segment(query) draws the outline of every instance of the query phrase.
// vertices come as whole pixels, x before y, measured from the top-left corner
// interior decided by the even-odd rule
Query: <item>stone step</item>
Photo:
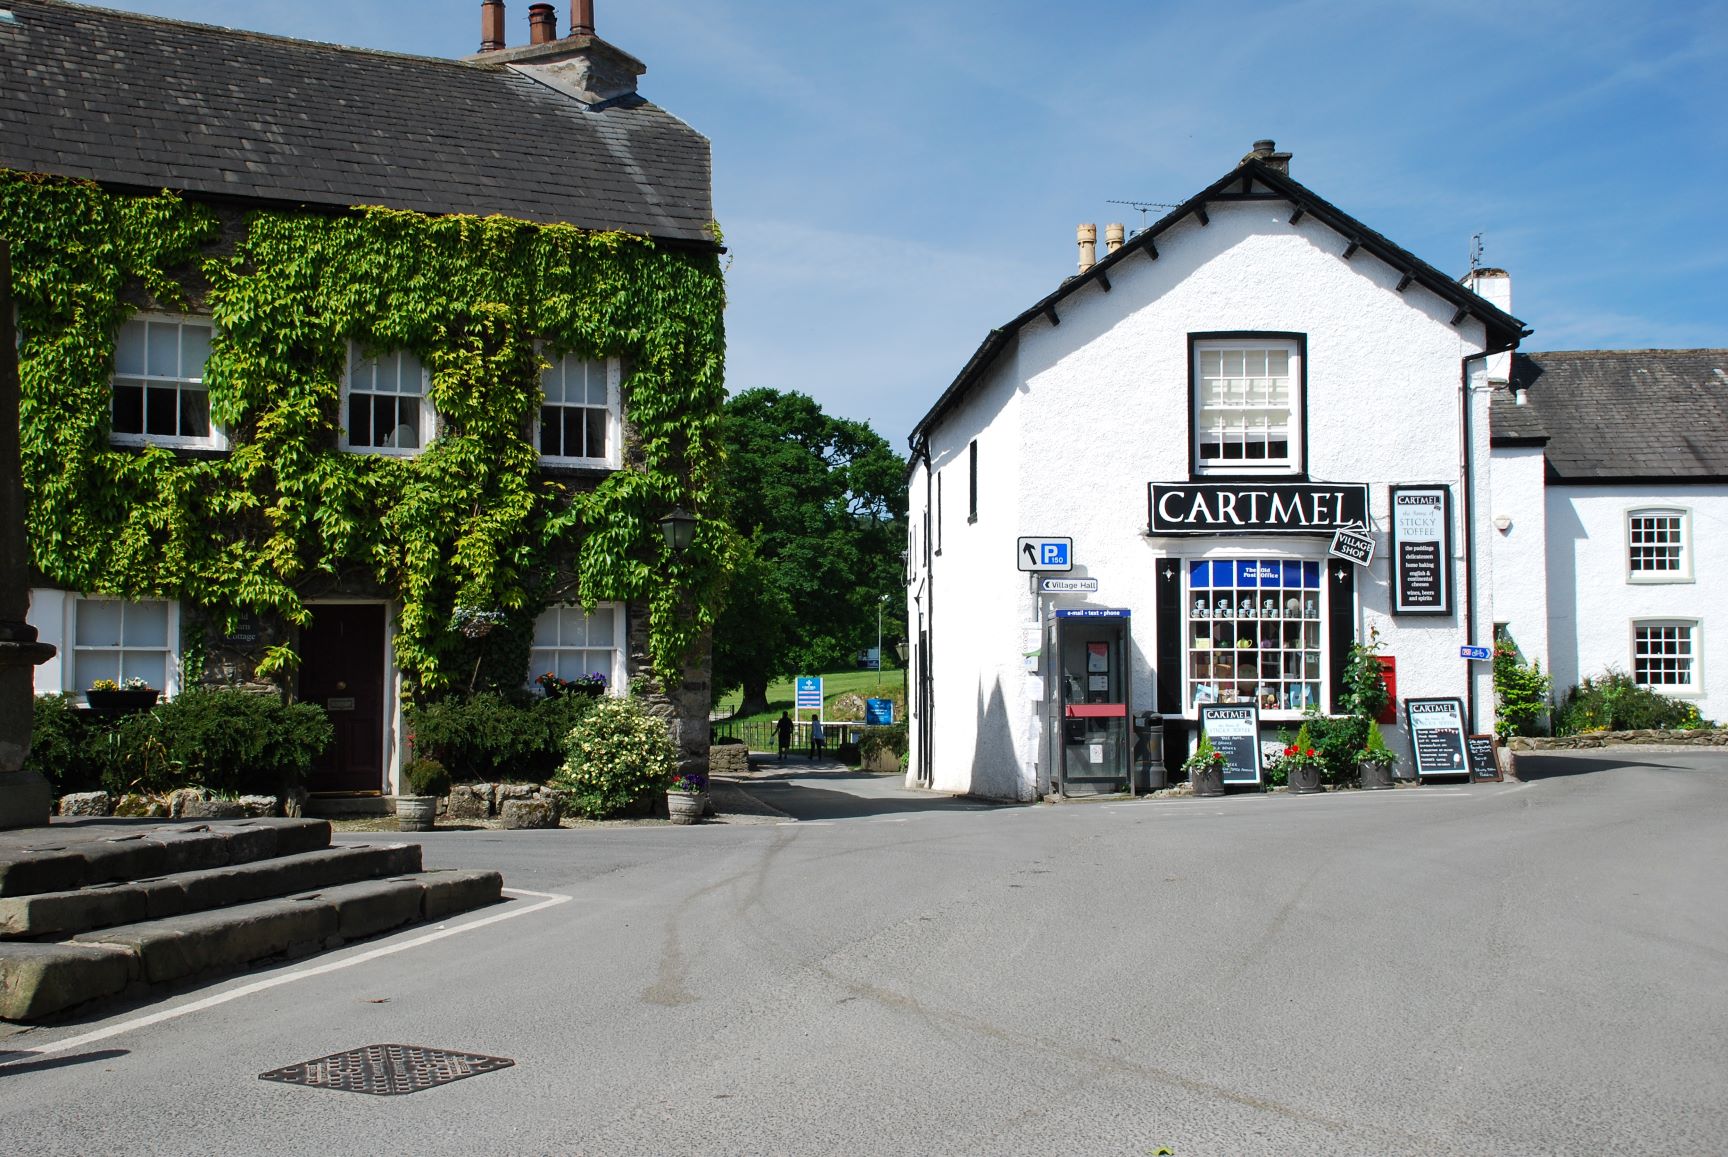
[[[311,954],[419,921],[440,919],[501,899],[501,875],[490,871],[435,871],[333,886],[292,895],[81,933],[70,940],[50,943],[7,943],[0,947],[0,1018],[13,1021],[35,1021],[90,1002],[210,974],[231,971],[263,961]]]
[[[67,936],[113,926],[165,918],[352,882],[419,872],[422,852],[417,843],[336,847],[232,865],[62,891],[0,898],[0,940],[25,940]]]
[[[328,821],[312,819],[246,819],[164,824],[150,821],[90,820],[0,833],[0,898],[79,890],[94,885],[230,866],[318,850],[330,845],[331,830]]]

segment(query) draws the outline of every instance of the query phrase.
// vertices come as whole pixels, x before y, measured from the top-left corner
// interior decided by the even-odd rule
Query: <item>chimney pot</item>
[[[1113,254],[1123,246],[1125,238],[1125,226],[1121,223],[1110,223],[1105,226],[1106,246],[1107,254]]]
[[[1080,224],[1077,228],[1077,239],[1079,251],[1078,271],[1083,274],[1096,264],[1096,242],[1097,232],[1095,224]]]
[[[1250,152],[1243,157],[1241,163],[1245,163],[1252,160],[1261,162],[1271,169],[1285,174],[1289,174],[1289,164],[1292,157],[1291,153],[1277,151],[1275,141],[1271,139],[1261,139],[1255,141]]]
[[[481,35],[480,52],[498,51],[506,47],[505,32],[505,7],[504,0],[481,0]]]
[[[535,45],[547,44],[557,38],[555,9],[551,3],[534,3],[529,6],[530,44]]]
[[[594,18],[594,0],[572,0],[570,35],[595,35]]]

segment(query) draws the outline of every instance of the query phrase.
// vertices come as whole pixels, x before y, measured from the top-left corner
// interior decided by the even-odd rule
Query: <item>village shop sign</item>
[[[1340,529],[1366,529],[1369,491],[1365,484],[1333,483],[1266,483],[1254,481],[1149,483],[1149,535],[1218,534],[1285,534],[1330,536]]]

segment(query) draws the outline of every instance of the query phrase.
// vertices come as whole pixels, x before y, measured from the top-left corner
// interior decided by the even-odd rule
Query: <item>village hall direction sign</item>
[[[1340,529],[1365,529],[1368,525],[1368,489],[1367,484],[1241,481],[1149,483],[1149,535],[1232,534],[1332,535]]]

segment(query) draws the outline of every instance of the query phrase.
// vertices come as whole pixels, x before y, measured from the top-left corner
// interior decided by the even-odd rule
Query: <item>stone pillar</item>
[[[38,642],[36,630],[25,622],[29,599],[29,554],[25,533],[27,498],[23,485],[20,452],[20,383],[13,333],[0,331],[0,829],[47,825],[52,799],[50,785],[39,773],[20,770],[29,751],[33,719],[33,668],[54,655],[55,647]],[[0,317],[9,323],[13,315],[9,248],[0,238]]]
[[[709,719],[712,703],[710,675],[711,661],[711,639],[705,636],[697,645],[678,685],[669,687],[653,668],[649,652],[649,638],[646,607],[634,603],[630,609],[629,658],[632,692],[650,712],[663,720],[678,752],[679,770],[707,772],[711,734]]]

